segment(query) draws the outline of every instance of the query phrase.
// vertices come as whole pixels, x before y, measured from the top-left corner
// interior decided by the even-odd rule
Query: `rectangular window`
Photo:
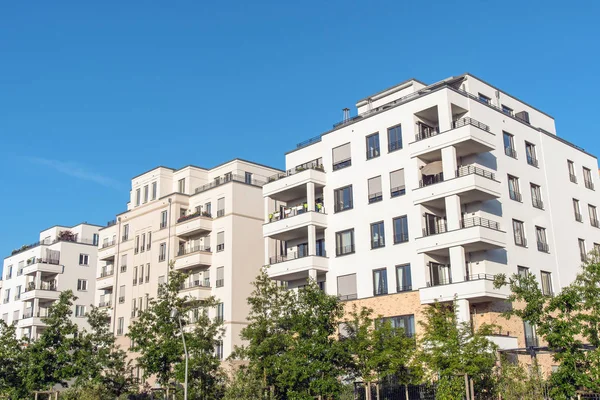
[[[334,171],[351,166],[351,146],[349,142],[345,144],[332,149],[332,157],[333,163],[332,168]]]
[[[441,264],[432,262],[430,262],[429,267],[429,279],[428,286],[434,286],[443,285],[447,284],[452,283],[451,274],[451,270],[450,265]]]
[[[10,279],[12,278],[12,274],[13,268],[11,264],[8,268],[6,275],[6,279]]]
[[[588,205],[588,211],[590,220],[590,224],[594,227],[598,228],[599,227],[599,223],[597,215],[597,211],[596,207],[592,205]]]
[[[336,255],[339,256],[354,253],[354,229],[350,229],[336,233]]]
[[[405,336],[410,337],[415,337],[415,326],[414,315],[405,315],[401,316],[388,317],[383,319],[384,322],[389,320],[393,329],[402,329]]]
[[[388,128],[388,152],[392,152],[403,148],[402,139],[402,132],[401,125],[396,125],[396,126]]]
[[[510,199],[521,202],[522,201],[522,197],[520,193],[519,184],[519,179],[516,177],[509,175],[508,174],[508,179],[509,195]]]
[[[215,347],[215,355],[218,360],[223,360],[224,356],[224,351],[223,342],[222,340],[218,340]]]
[[[570,177],[570,181],[574,183],[577,183],[577,178],[575,172],[574,164],[572,161],[568,160],[567,160],[569,176]]]
[[[396,274],[397,292],[412,291],[412,285],[411,268],[409,263],[405,265],[400,265],[396,266]]]
[[[78,279],[77,284],[77,290],[80,291],[87,291],[88,287],[88,281],[84,279]]]
[[[374,158],[379,157],[380,153],[379,135],[380,134],[376,133],[366,137],[366,149],[367,147],[366,156],[367,160]]]
[[[123,254],[121,257],[121,272],[126,272],[127,268],[127,254]]]
[[[185,178],[178,180],[178,192],[181,193],[186,193],[185,190]]]
[[[166,242],[165,244],[164,242],[159,245],[159,260],[157,261],[161,262],[166,260]]]
[[[163,229],[167,227],[168,219],[168,213],[166,210],[161,212],[160,229]]]
[[[19,300],[22,292],[22,287],[23,286],[20,285],[16,286],[16,291],[15,300]]]
[[[357,291],[356,274],[348,274],[350,275],[337,276],[337,295],[340,300],[352,300],[357,298]]]
[[[218,267],[216,273],[217,271],[216,283],[216,287],[223,287],[224,285],[224,267],[222,266],[220,267]]]
[[[532,201],[532,205],[537,208],[539,209],[543,209],[543,203],[541,197],[541,189],[538,185],[531,183],[530,185]]]
[[[98,246],[99,242],[99,234],[94,233],[93,236],[92,244],[95,246]]]
[[[479,101],[485,104],[491,104],[491,98],[488,97],[480,93],[478,93],[478,97]]]
[[[538,347],[538,339],[535,325],[531,324],[527,321],[523,321],[524,325],[525,346],[528,347]]]
[[[591,170],[585,167],[583,167],[583,175],[584,179],[585,187],[592,190],[594,189],[593,179],[592,177]]]
[[[217,308],[216,321],[222,323],[224,320],[224,302],[223,304],[222,302],[217,305]]]
[[[384,268],[382,269],[373,270],[373,296],[383,295],[388,293],[387,276],[387,269]]]
[[[502,112],[508,115],[513,116],[513,110],[507,106],[503,104],[502,105]]]
[[[205,205],[205,211],[207,214],[209,218],[210,216],[211,218],[212,214],[211,202],[207,202]]]
[[[399,169],[390,173],[390,190],[392,198],[400,196],[406,194],[405,185],[404,169]]]
[[[145,251],[146,243],[146,235],[144,232],[141,236],[140,252],[144,252]]]
[[[575,220],[579,222],[582,222],[582,215],[580,210],[579,201],[580,200],[574,199],[573,200],[573,208]]]
[[[344,210],[353,209],[353,196],[352,185],[350,185],[345,187],[334,190],[334,203],[335,201],[334,210],[335,212],[339,212]]]
[[[133,268],[133,285],[137,285],[137,276],[138,268],[139,267],[135,266]]]
[[[150,265],[149,262],[146,266],[146,275],[145,282],[148,283],[150,278]]]
[[[519,246],[526,247],[526,240],[525,235],[524,226],[522,221],[514,220],[513,218],[512,225],[513,223],[513,228],[515,244]]]
[[[248,172],[245,172],[245,183],[248,184],[252,184],[252,173]]]
[[[139,266],[139,282],[140,284],[143,283],[144,273],[144,266],[143,264]]]
[[[217,252],[223,251],[225,247],[224,240],[224,232],[218,232],[217,235]]]
[[[225,198],[219,198],[217,201],[217,217],[223,217],[225,213]]]
[[[8,303],[10,300],[10,289],[5,289],[5,293],[3,301],[4,304]]]
[[[152,200],[155,200],[157,197],[157,182],[153,182],[152,185]]]
[[[586,247],[585,240],[580,238],[579,240],[578,238],[578,244],[579,248],[580,258],[582,262],[586,262],[587,260],[587,252]]]
[[[150,250],[151,249],[152,233],[150,232],[148,232],[147,237],[148,235],[147,239],[148,239],[147,243],[146,250]]]
[[[407,242],[409,239],[407,216],[401,216],[393,219],[393,226],[394,244]]]
[[[118,318],[117,331],[117,335],[123,335],[124,327],[124,317],[120,317]]]
[[[540,271],[541,279],[541,289],[543,294],[549,296],[553,295],[552,286],[551,273],[549,272],[544,271]]]
[[[123,228],[123,233],[122,240],[123,242],[128,240],[129,238],[129,224],[125,224]]]
[[[546,234],[546,229],[541,227],[537,226],[536,227],[536,232],[537,246],[539,251],[545,252],[549,252],[549,247],[547,243]]]
[[[514,142],[514,137],[513,135],[506,132],[503,132],[503,140],[505,149],[505,153],[506,155],[516,159],[517,157],[517,153],[515,149]]]
[[[121,304],[125,302],[125,285],[121,285],[119,289],[119,303]]]
[[[535,145],[528,142],[525,142],[526,152],[527,163],[535,167],[538,167],[538,161],[537,159]]]
[[[135,247],[134,252],[136,255],[139,251],[140,239],[139,235],[136,235],[135,240]]]
[[[529,268],[521,266],[517,266],[518,270],[517,272],[519,277],[524,278],[528,276],[529,272]]]
[[[75,312],[75,317],[84,317],[86,313],[86,309],[85,305],[76,305]]]
[[[80,254],[79,257],[79,265],[81,265],[85,266],[89,265],[89,255],[85,254]]]
[[[382,193],[382,189],[381,176],[379,176],[368,179],[368,200],[369,204],[380,201],[383,199]]]
[[[371,248],[374,249],[386,246],[385,245],[385,241],[384,222],[380,221],[381,222],[372,223],[370,228],[371,232]]]
[[[136,206],[139,206],[141,201],[141,191],[139,187],[137,190],[136,188]]]
[[[148,202],[149,194],[149,190],[148,185],[145,185],[143,191],[143,202],[146,203]]]

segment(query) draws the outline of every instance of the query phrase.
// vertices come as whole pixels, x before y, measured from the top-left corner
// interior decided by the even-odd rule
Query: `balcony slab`
[[[182,222],[176,224],[175,231],[176,235],[182,237],[186,237],[194,235],[199,235],[208,233],[212,231],[212,219],[207,217],[198,216],[198,217]]]
[[[432,286],[419,289],[421,304],[430,304],[436,301],[441,302],[449,302],[454,301],[455,297],[458,299],[466,299],[473,303],[507,299],[510,294],[510,289],[506,286],[496,289],[491,279],[478,279],[449,284]]]
[[[470,252],[502,248],[506,247],[506,232],[481,226],[472,226],[470,227],[454,230],[428,236],[424,236],[416,239],[417,253],[430,253],[440,255],[447,255],[449,248],[457,246],[464,246],[466,252]]]
[[[413,203],[416,205],[420,204],[440,208],[444,207],[444,198],[453,195],[459,195],[460,199],[463,204],[479,201],[485,201],[501,197],[500,188],[500,182],[477,174],[468,174],[413,190]]]
[[[418,157],[425,161],[435,161],[439,156],[440,149],[450,146],[455,146],[457,157],[463,157],[472,154],[487,152],[494,150],[496,146],[494,143],[495,139],[495,135],[481,128],[468,124],[455,129],[450,130],[425,139],[410,143],[410,153],[411,157]]]
[[[305,197],[306,192],[303,186],[310,182],[314,183],[316,187],[322,187],[326,185],[326,176],[325,172],[315,169],[310,168],[269,182],[263,186],[263,196],[276,200],[286,202],[301,197]]]
[[[319,229],[325,229],[327,225],[327,215],[323,213],[309,211],[290,217],[267,223],[263,225],[263,233],[264,237],[269,237],[280,240],[289,240],[300,235],[306,235],[306,228],[310,225],[315,225]]]
[[[174,269],[178,270],[183,270],[198,266],[210,266],[212,263],[212,253],[204,251],[196,251],[198,252],[191,253],[176,257]]]
[[[315,269],[319,273],[328,273],[328,258],[319,256],[307,256],[286,261],[270,265],[266,271],[270,278],[282,281],[290,281],[299,279],[308,278],[310,269]]]

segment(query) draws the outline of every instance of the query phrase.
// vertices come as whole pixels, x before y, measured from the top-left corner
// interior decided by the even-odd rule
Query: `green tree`
[[[0,320],[0,397],[5,396],[12,398],[19,398],[24,397],[26,393],[21,374],[21,369],[25,365],[26,359],[26,354],[23,345],[24,343],[16,338],[16,330],[14,325],[8,325],[2,320]]]
[[[219,361],[214,352],[215,345],[221,339],[223,332],[222,321],[209,318],[206,310],[215,307],[218,303],[213,297],[202,300],[194,300],[179,293],[187,275],[174,270],[171,264],[168,282],[160,286],[158,297],[150,301],[148,307],[129,328],[128,336],[133,341],[132,350],[138,352],[137,364],[144,369],[144,378],[155,375],[158,382],[165,388],[174,379],[180,382],[184,382],[184,352],[178,318],[181,318],[189,356],[189,392],[197,397],[203,396],[209,398],[219,392],[222,381]],[[200,309],[197,323],[191,328],[190,313],[195,309]],[[178,311],[178,317],[174,318],[170,315],[173,309]]]
[[[365,385],[365,399],[370,400],[370,389],[372,382],[381,381],[387,378],[395,377],[399,383],[410,384],[420,375],[418,370],[412,367],[412,363],[416,350],[416,339],[407,336],[402,328],[393,328],[390,321],[385,321],[380,317],[374,318],[372,309],[364,307],[359,308],[355,305],[341,328],[343,337],[342,342],[350,356],[348,373],[355,379],[360,379]]]
[[[436,399],[452,399],[461,398],[465,392],[464,373],[473,379],[476,393],[492,393],[494,389],[493,372],[496,361],[496,346],[485,337],[493,331],[493,325],[484,325],[474,331],[470,323],[458,321],[456,315],[457,307],[456,303],[444,304],[436,302],[424,309],[424,320],[419,322],[423,329],[423,333],[419,345],[419,353],[418,358],[428,373],[428,380],[438,380]]]
[[[246,366],[241,366],[234,371],[230,379],[228,380],[226,389],[222,400],[254,400],[262,398],[265,392],[265,388],[259,376],[250,372]]]
[[[70,290],[61,292],[59,299],[50,306],[48,316],[44,320],[46,326],[39,338],[28,345],[26,353],[27,361],[26,366],[22,370],[21,375],[28,392],[52,388],[56,383],[67,387],[67,381],[76,377],[78,372],[75,360],[80,346],[80,342],[76,335],[78,331],[77,326],[71,319],[73,302],[77,299]]]
[[[535,359],[532,365],[527,368],[516,360],[509,360],[506,355],[501,355],[500,360],[500,366],[498,369],[496,391],[502,395],[502,399],[509,400],[545,400],[544,389],[545,383],[542,377],[541,371]]]

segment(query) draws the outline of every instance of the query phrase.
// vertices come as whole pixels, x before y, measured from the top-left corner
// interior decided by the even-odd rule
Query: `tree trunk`
[[[365,400],[371,400],[370,385],[370,383],[369,382],[365,382]]]
[[[380,400],[380,388],[379,381],[377,381],[376,386],[376,396],[377,400]]]
[[[409,396],[408,385],[407,383],[405,386],[405,400],[409,400]]]

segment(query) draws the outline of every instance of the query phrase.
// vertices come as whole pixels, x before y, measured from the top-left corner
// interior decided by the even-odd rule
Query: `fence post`
[[[405,400],[409,400],[409,395],[408,386],[409,385],[405,384]]]
[[[465,372],[464,376],[465,384],[466,400],[470,400],[469,386],[468,377],[468,376]]]
[[[473,379],[471,377],[470,382],[471,399],[471,400],[475,400],[475,396],[474,389]]]

